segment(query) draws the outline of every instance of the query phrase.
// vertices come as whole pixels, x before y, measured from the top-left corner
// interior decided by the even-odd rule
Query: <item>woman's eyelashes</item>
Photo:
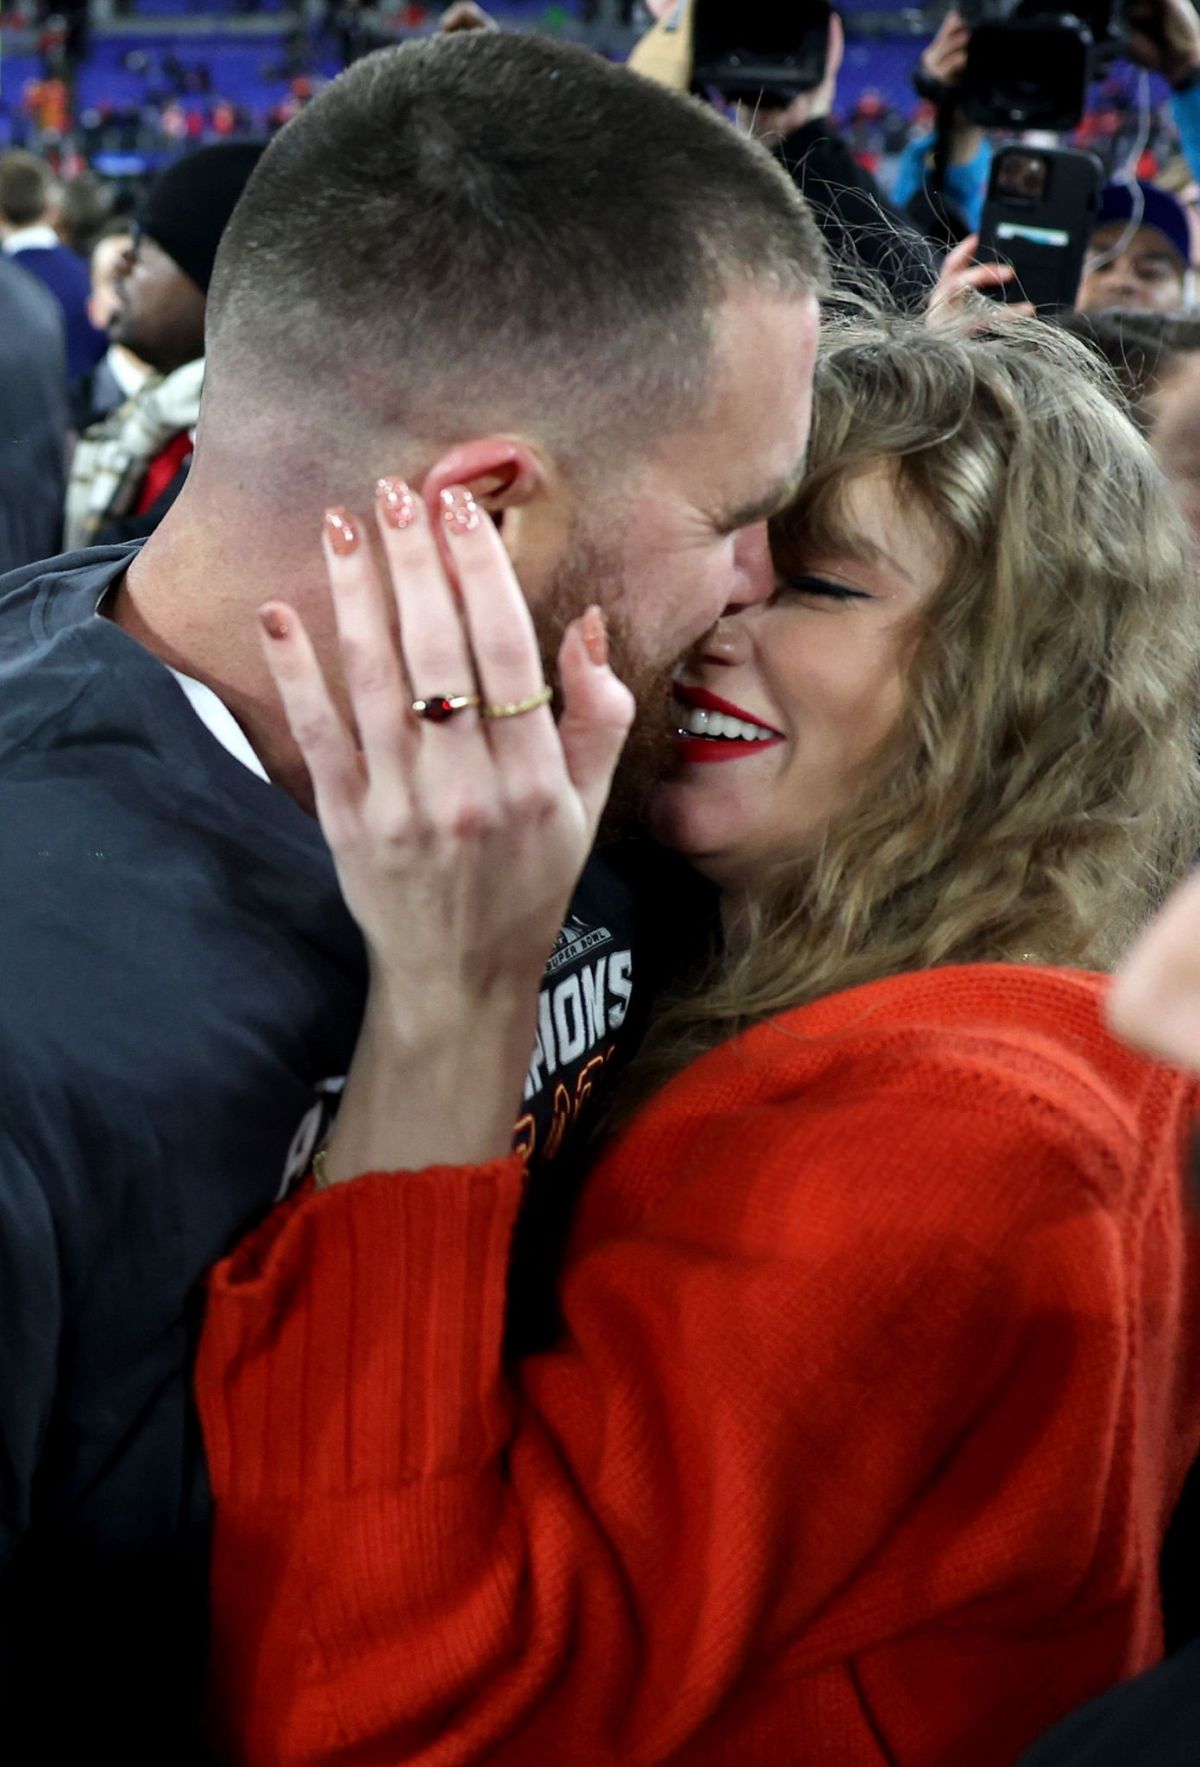
[[[788,594],[812,596],[835,602],[844,602],[875,599],[867,592],[838,581],[817,575],[802,573],[778,576],[776,596]]]

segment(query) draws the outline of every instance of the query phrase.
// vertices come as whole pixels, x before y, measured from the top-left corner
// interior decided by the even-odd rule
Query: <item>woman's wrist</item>
[[[373,1171],[420,1170],[430,1166],[480,1164],[508,1155],[536,1033],[536,988],[523,1000],[498,997],[474,1002],[449,1016],[416,1042],[409,1023],[381,1000],[370,1001],[335,1127],[327,1143],[321,1176],[324,1187]]]

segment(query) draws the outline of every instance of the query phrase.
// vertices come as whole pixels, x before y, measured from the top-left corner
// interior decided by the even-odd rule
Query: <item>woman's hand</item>
[[[1200,1072],[1200,873],[1195,873],[1173,893],[1140,935],[1115,972],[1108,1004],[1109,1023],[1119,1036],[1180,1067]]]
[[[978,235],[968,235],[947,255],[928,301],[926,323],[936,328],[948,322],[956,324],[973,303],[973,297],[987,288],[1000,286],[1012,280],[1015,272],[1010,264],[981,264],[974,261],[979,242]],[[1006,317],[1035,315],[1035,308],[1028,302],[1004,304],[995,302],[975,309],[981,318],[990,322]]]
[[[366,1022],[325,1168],[331,1180],[363,1170],[485,1159],[506,1152],[532,1045],[540,975],[589,852],[633,710],[632,696],[609,669],[603,619],[593,608],[567,630],[559,655],[561,723],[538,701],[544,685],[534,624],[498,533],[466,489],[443,492],[436,525],[418,495],[391,479],[379,486],[375,516],[391,583],[385,596],[365,538],[344,510],[326,514],[323,541],[356,740],[340,715],[303,624],[292,610],[276,602],[261,610],[265,656],[313,783],[317,809],[348,905],[365,934],[371,982]],[[475,701],[438,722],[414,714],[413,703],[442,697]]]

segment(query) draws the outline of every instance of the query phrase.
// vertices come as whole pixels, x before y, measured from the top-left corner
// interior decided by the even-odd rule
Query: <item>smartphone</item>
[[[1017,273],[1011,281],[986,292],[1003,302],[1030,301],[1040,313],[1074,307],[1088,243],[1092,233],[1104,176],[1100,161],[1089,152],[1011,143],[995,152],[980,229],[979,262],[1010,262]]]

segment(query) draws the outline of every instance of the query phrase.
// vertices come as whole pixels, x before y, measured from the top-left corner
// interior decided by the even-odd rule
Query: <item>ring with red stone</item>
[[[411,701],[411,710],[418,718],[435,723],[444,723],[459,712],[480,707],[481,701],[479,694],[460,695],[450,696],[435,696]]]

